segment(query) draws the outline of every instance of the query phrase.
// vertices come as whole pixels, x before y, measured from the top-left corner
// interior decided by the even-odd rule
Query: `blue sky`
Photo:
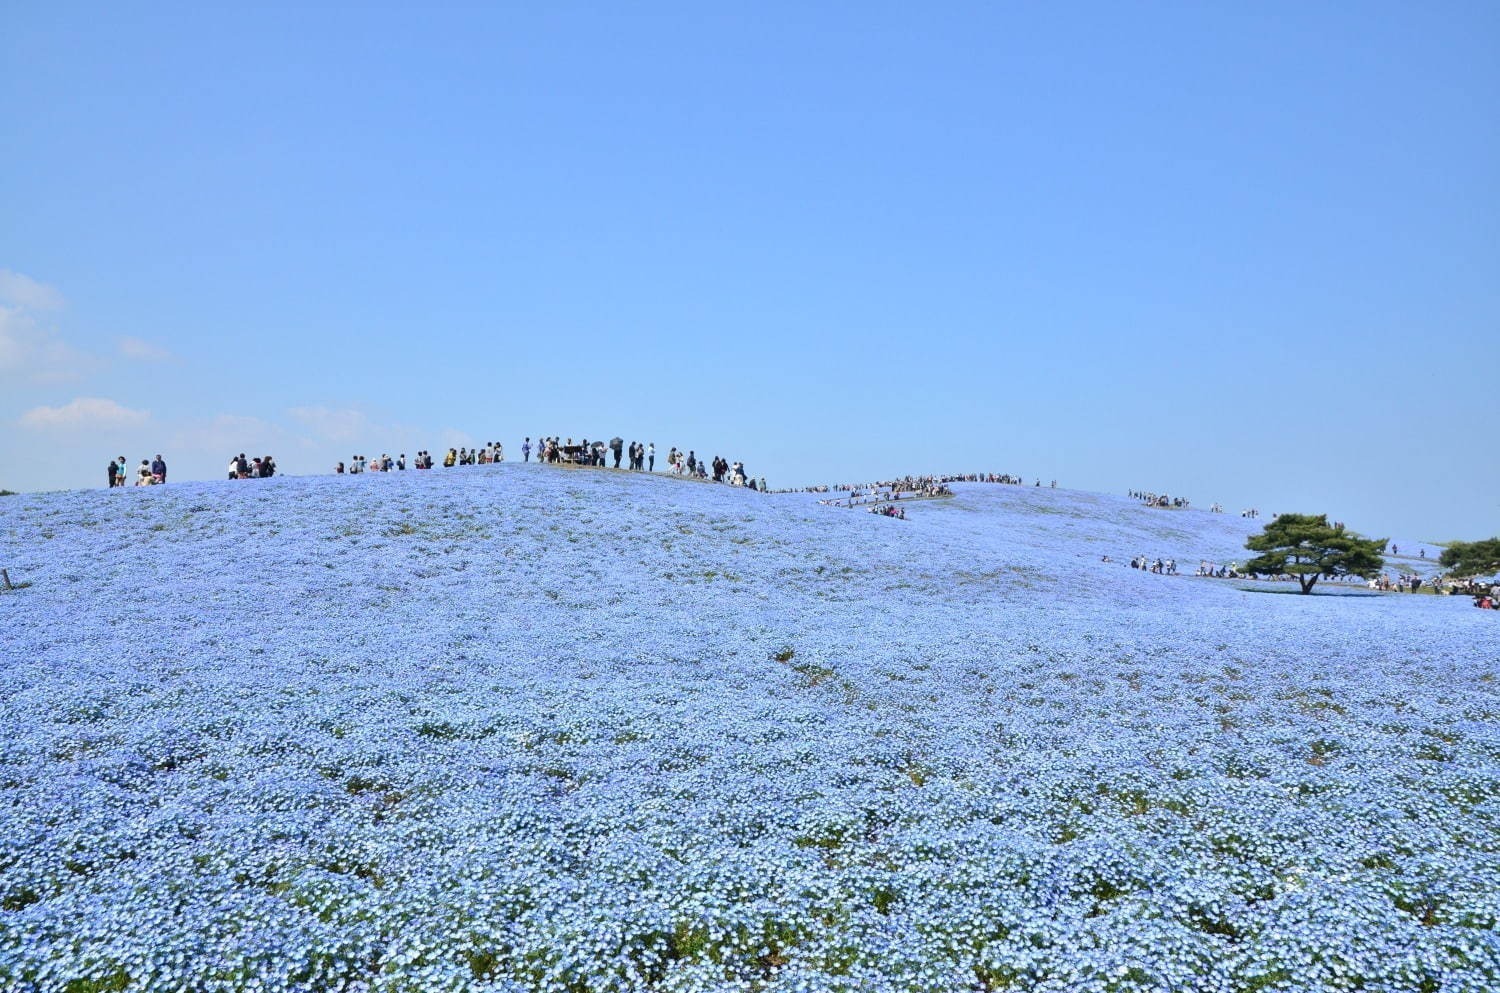
[[[0,23],[0,488],[100,486],[107,457],[167,454],[177,476],[216,476],[230,453],[274,452],[289,473],[327,472],[335,458],[499,439],[513,452],[526,434],[619,435],[740,459],[776,486],[868,478],[909,471],[1002,470],[1090,489],[1152,488],[1239,510],[1326,512],[1365,532],[1431,540],[1499,532],[1500,132],[1500,8],[1492,4],[950,6],[921,11],[900,5],[528,5],[505,9],[123,7],[13,3]]]

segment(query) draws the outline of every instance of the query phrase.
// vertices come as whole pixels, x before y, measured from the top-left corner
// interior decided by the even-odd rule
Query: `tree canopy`
[[[1439,561],[1443,567],[1460,576],[1485,576],[1500,573],[1500,537],[1471,542],[1453,542],[1440,554]]]
[[[1382,554],[1387,539],[1368,539],[1339,525],[1330,525],[1325,515],[1280,514],[1262,532],[1247,539],[1246,548],[1262,554],[1245,564],[1245,569],[1253,573],[1273,575],[1294,575],[1298,580],[1303,594],[1308,594],[1320,577],[1354,575],[1368,578],[1378,574],[1385,566]]]

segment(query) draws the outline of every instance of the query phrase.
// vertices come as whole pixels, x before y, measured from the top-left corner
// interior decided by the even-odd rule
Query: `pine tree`
[[[1282,514],[1266,525],[1262,533],[1248,538],[1245,548],[1262,554],[1246,563],[1245,570],[1258,574],[1293,575],[1298,579],[1303,594],[1309,594],[1319,577],[1355,575],[1370,579],[1384,568],[1382,553],[1387,539],[1367,539],[1343,527],[1329,525],[1326,515]]]
[[[1440,554],[1439,561],[1442,566],[1459,576],[1487,576],[1500,573],[1500,537],[1471,542],[1453,542]]]

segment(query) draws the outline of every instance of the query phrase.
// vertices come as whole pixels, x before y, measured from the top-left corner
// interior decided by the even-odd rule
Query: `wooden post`
[[[3,579],[4,588],[9,591],[14,589],[8,575],[8,570],[4,569],[0,569],[0,579]]]

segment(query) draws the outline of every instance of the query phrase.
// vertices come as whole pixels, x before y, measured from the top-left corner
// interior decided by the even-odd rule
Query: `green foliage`
[[[1325,515],[1282,514],[1266,525],[1262,533],[1249,537],[1245,548],[1262,554],[1245,564],[1245,569],[1254,573],[1272,575],[1294,575],[1298,580],[1303,594],[1309,593],[1319,577],[1353,575],[1368,578],[1378,574],[1385,567],[1382,553],[1388,539],[1368,539],[1342,527],[1330,525]]]
[[[1451,572],[1460,576],[1485,576],[1500,573],[1500,537],[1471,542],[1453,542],[1440,554],[1439,563]]]
[[[37,891],[29,887],[24,887],[17,891],[12,893],[0,899],[0,911],[19,911],[32,904],[40,901],[42,897]]]
[[[499,974],[502,963],[500,956],[494,951],[486,949],[467,952],[466,956],[473,977],[477,980],[491,980]]]
[[[118,969],[103,978],[77,978],[70,981],[63,987],[63,993],[120,993],[131,986],[131,976],[122,969]]]

